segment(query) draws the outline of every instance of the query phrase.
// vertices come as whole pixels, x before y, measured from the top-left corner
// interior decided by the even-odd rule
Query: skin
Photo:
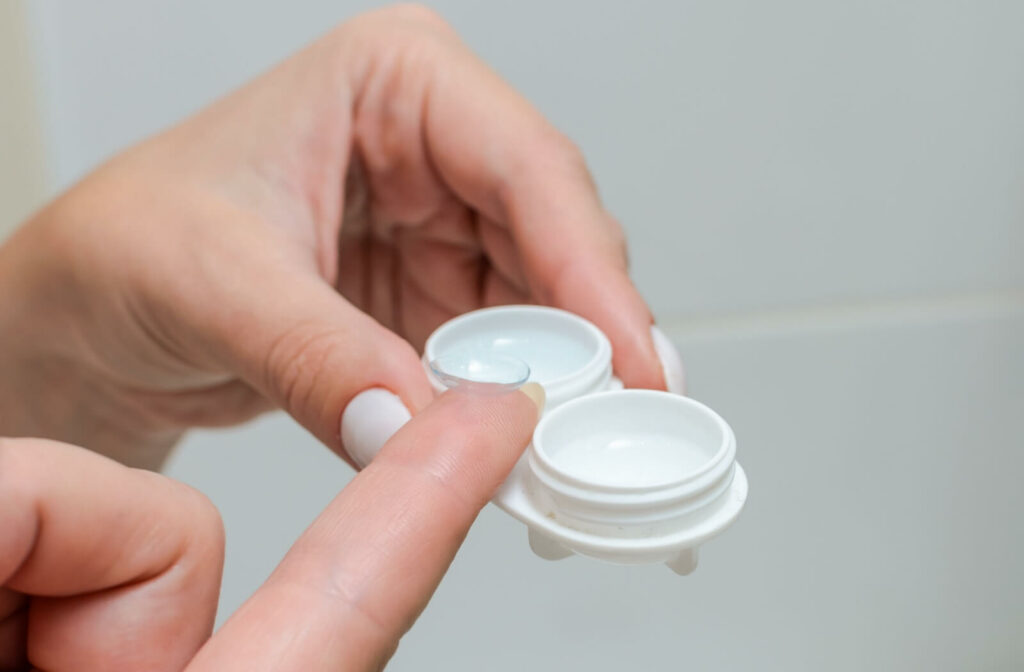
[[[130,468],[86,450],[51,441],[30,439],[0,441],[0,669],[131,671],[303,671],[376,670],[383,667],[438,585],[475,517],[509,472],[530,439],[544,397],[539,385],[500,397],[478,398],[450,391],[411,420],[385,445],[377,458],[345,487],[299,539],[267,581],[211,639],[223,558],[223,532],[218,512],[202,494],[156,473]]]
[[[537,413],[524,393],[485,401],[450,394],[435,402],[416,353],[434,327],[457,314],[482,306],[533,302],[569,309],[595,322],[613,341],[615,370],[629,387],[665,388],[650,332],[651,314],[628,277],[623,234],[601,205],[579,150],[470,53],[441,19],[419,6],[402,6],[359,16],[189,120],[118,155],[37,214],[0,249],[0,432],[9,436],[37,436],[86,447],[129,465],[156,468],[187,428],[232,425],[279,406],[343,457],[337,424],[349,399],[367,388],[383,387],[396,393],[416,416],[318,519],[259,593],[204,647],[189,669],[375,669],[384,663],[435,587],[471,522],[526,444]],[[27,640],[30,662],[41,669],[182,669],[210,633],[222,553],[217,513],[199,495],[167,480],[52,441],[8,439],[0,451],[0,616],[0,652]]]

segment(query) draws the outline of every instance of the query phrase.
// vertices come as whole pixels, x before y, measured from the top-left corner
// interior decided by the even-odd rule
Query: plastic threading
[[[542,420],[535,433],[532,447],[528,455],[529,470],[532,483],[531,494],[540,508],[549,512],[556,520],[572,528],[609,537],[637,537],[670,533],[693,522],[697,518],[713,516],[730,490],[735,472],[736,442],[731,429],[718,415],[698,402],[662,392],[643,390],[627,390],[619,392],[608,392],[577,399],[553,411]],[[649,484],[624,486],[585,481],[555,464],[547,453],[544,444],[548,428],[555,423],[562,423],[573,411],[604,402],[626,403],[631,401],[650,404],[662,401],[668,413],[673,406],[704,417],[715,429],[718,443],[709,453],[703,465],[675,480]],[[577,430],[586,435],[588,427],[582,423]]]

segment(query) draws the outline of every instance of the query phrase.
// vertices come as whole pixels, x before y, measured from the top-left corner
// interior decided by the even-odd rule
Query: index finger
[[[491,219],[509,226],[533,294],[545,303],[577,313],[598,325],[612,341],[615,369],[627,386],[665,389],[665,380],[651,335],[653,320],[650,310],[629,277],[625,242],[619,225],[603,207],[580,150],[540,115],[529,103],[459,44],[437,69],[425,101],[424,128],[428,150],[441,177],[464,200]]]
[[[188,670],[295,670],[380,669],[435,590],[476,516],[508,474],[529,441],[543,402],[543,389],[535,383],[500,397],[473,397],[466,393],[448,392],[408,422],[388,441],[375,459],[346,486],[292,548],[272,576],[202,649]]]

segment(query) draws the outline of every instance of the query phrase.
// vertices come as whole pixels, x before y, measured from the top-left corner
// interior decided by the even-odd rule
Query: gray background
[[[680,579],[663,567],[618,567],[578,558],[550,564],[531,556],[522,526],[493,508],[485,511],[430,606],[399,648],[390,670],[652,669],[781,670],[1024,669],[1023,489],[1024,328],[1024,2],[659,1],[622,3],[452,0],[434,3],[473,47],[583,147],[606,201],[629,230],[636,280],[688,362],[692,394],[716,408],[735,426],[752,489],[748,509],[730,532],[706,547],[697,573]],[[83,3],[42,0],[28,5],[51,193],[74,181],[107,155],[214,99],[369,3],[320,0],[283,3],[106,0]],[[258,586],[302,529],[351,476],[350,470],[285,417],[273,415],[236,430],[193,433],[175,454],[168,472],[207,491],[223,512],[229,538],[221,620]]]

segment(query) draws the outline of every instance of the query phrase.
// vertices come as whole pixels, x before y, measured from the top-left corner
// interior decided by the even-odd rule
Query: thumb
[[[349,303],[318,277],[294,275],[286,279],[285,290],[279,286],[262,295],[259,307],[245,312],[244,321],[233,325],[234,334],[225,334],[222,338],[232,344],[230,351],[241,376],[288,412],[300,423],[335,451],[342,452],[338,423],[346,406],[362,391],[379,387],[408,413],[414,413],[429,404],[434,395],[417,353],[409,343]],[[268,303],[266,296],[283,297]]]
[[[384,446],[379,456],[340,493],[295,544],[269,579],[203,648],[187,670],[207,670],[294,670],[381,669],[435,590],[477,514],[511,470],[530,439],[543,403],[543,389],[533,382],[507,395],[480,397],[457,391],[446,393],[397,432]]]

